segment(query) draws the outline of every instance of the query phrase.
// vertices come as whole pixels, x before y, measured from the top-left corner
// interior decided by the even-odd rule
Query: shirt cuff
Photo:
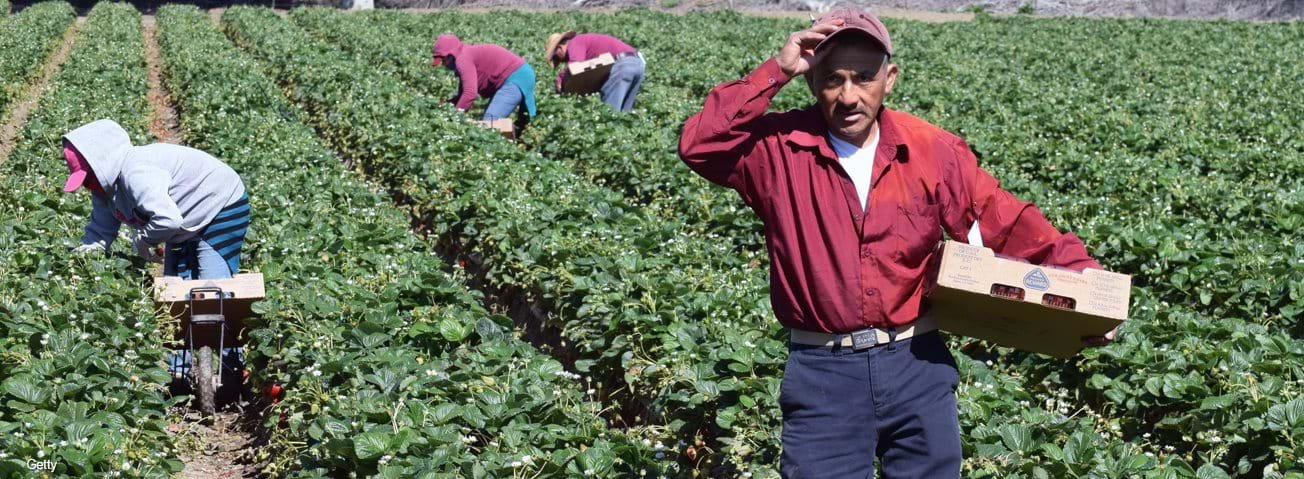
[[[780,88],[786,84],[791,78],[783,72],[777,63],[776,59],[770,58],[744,78],[744,82],[753,85],[759,90],[763,91],[769,88]]]

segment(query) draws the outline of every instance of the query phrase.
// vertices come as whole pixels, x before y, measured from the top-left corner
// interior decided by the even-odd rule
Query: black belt
[[[920,335],[937,329],[936,323],[929,317],[924,316],[917,319],[911,323],[891,330],[879,328],[869,328],[842,334],[833,334],[814,332],[796,329],[790,329],[790,339],[792,343],[828,347],[839,345],[843,347],[851,347],[855,350],[861,350],[878,345],[887,344]]]

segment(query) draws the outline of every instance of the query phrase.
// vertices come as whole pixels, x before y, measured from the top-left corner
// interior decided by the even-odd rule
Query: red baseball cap
[[[891,56],[893,52],[891,41],[887,28],[878,18],[867,10],[850,8],[835,9],[816,20],[816,24],[823,23],[837,19],[843,20],[842,26],[829,35],[816,46],[817,51],[836,37],[847,32],[857,32],[868,36],[881,44],[887,54]]]
[[[73,192],[83,185],[91,169],[87,161],[71,146],[65,145],[64,150],[64,154],[70,174],[63,188],[63,192]]]

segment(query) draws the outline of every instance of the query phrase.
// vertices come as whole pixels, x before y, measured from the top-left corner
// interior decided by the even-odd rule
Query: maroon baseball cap
[[[893,52],[891,41],[887,28],[878,18],[867,10],[850,8],[842,8],[830,12],[817,19],[816,24],[823,23],[837,19],[843,20],[842,26],[829,35],[816,46],[817,51],[836,37],[847,32],[857,32],[867,35],[882,45],[886,53],[891,56]]]

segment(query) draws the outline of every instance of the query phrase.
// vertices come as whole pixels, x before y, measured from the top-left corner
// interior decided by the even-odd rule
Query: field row
[[[78,33],[75,47],[46,92],[10,158],[0,168],[0,285],[0,397],[0,477],[19,477],[30,472],[28,460],[49,460],[60,466],[54,473],[61,476],[127,476],[162,477],[182,471],[168,428],[167,408],[188,398],[166,398],[164,389],[170,378],[163,365],[163,340],[175,328],[155,313],[147,290],[148,270],[135,256],[77,257],[66,251],[78,242],[90,208],[86,197],[62,194],[61,189],[67,174],[60,147],[60,135],[80,125],[104,117],[116,118],[131,134],[134,142],[147,142],[146,81],[139,13],[127,4],[97,4]],[[67,4],[42,4],[25,10],[18,18],[54,9],[63,26],[49,30],[55,36],[69,24],[73,15]]]
[[[261,319],[251,325],[250,360],[262,385],[281,384],[290,392],[264,415],[274,435],[263,455],[272,462],[264,473],[296,477],[334,476],[345,473],[391,477],[504,477],[516,475],[623,475],[652,456],[652,450],[605,426],[590,392],[558,363],[513,337],[510,322],[483,309],[479,296],[466,288],[462,272],[446,273],[447,266],[410,232],[406,218],[390,201],[347,170],[298,118],[255,63],[221,34],[205,13],[192,7],[169,7],[160,11],[161,41],[169,87],[177,101],[187,142],[229,160],[246,181],[259,224],[249,256],[251,266],[268,276],[269,298],[260,304]]]

